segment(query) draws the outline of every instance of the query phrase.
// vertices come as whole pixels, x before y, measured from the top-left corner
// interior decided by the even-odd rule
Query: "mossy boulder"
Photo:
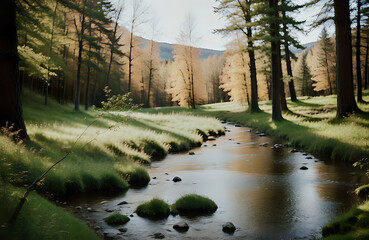
[[[165,202],[163,200],[154,198],[150,201],[142,204],[137,207],[136,212],[138,216],[143,217],[154,219],[163,219],[168,217],[170,213],[170,209],[169,205]]]
[[[204,215],[214,213],[217,209],[218,207],[214,201],[206,197],[194,194],[190,194],[182,197],[175,202],[172,206],[172,211],[174,214],[178,212],[181,215]]]
[[[113,214],[108,217],[104,218],[104,221],[108,224],[113,226],[117,225],[121,225],[126,223],[131,220],[130,219],[130,218],[124,215],[118,213],[114,213],[116,214]]]

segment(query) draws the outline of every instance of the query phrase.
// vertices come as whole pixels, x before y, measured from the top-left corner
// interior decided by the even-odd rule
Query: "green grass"
[[[352,162],[355,162],[369,155],[369,114],[355,114],[342,120],[335,120],[336,109],[336,96],[332,95],[324,97],[300,97],[298,102],[292,102],[288,100],[288,105],[290,112],[283,112],[284,121],[277,122],[273,122],[271,118],[272,105],[270,101],[258,102],[262,111],[258,113],[249,113],[245,111],[247,106],[233,102],[211,104],[197,107],[194,111],[186,108],[172,107],[149,109],[143,109],[142,112],[167,114],[174,113],[183,113],[204,116],[210,116],[227,121],[240,124],[251,127],[259,131],[280,137],[288,141],[291,146],[322,156],[336,160]],[[369,104],[358,104],[363,111],[369,112]],[[369,101],[369,91],[364,91],[364,100]]]
[[[0,200],[0,239],[25,240],[54,239],[99,239],[95,234],[85,223],[33,192],[29,196],[20,214],[12,231],[9,229],[8,222],[9,218],[12,214],[18,202],[18,198],[24,193],[25,189],[13,187],[7,184],[5,185],[0,182],[1,189]]]
[[[108,224],[113,226],[117,225],[121,225],[126,223],[131,220],[130,219],[130,218],[124,215],[117,213],[116,213],[104,218],[104,221]]]
[[[369,200],[363,204],[357,207],[353,208],[345,214],[339,217],[325,226],[322,230],[322,234],[325,239],[331,239],[329,240],[338,239],[369,239]]]
[[[215,203],[215,202],[210,199],[209,198],[194,194],[190,194],[182,197],[175,202],[172,206],[172,210],[174,213],[178,212],[179,214],[186,215],[196,215],[209,214],[213,213],[217,210],[218,206]]]
[[[166,218],[168,217],[170,213],[170,209],[169,205],[165,202],[163,200],[154,198],[150,201],[142,204],[137,207],[136,212],[138,216],[154,219],[161,219]]]
[[[0,180],[16,186],[28,186],[48,168],[55,162],[62,158],[68,151],[73,151],[65,160],[48,174],[36,187],[36,191],[54,199],[85,193],[124,192],[131,186],[146,186],[151,179],[144,165],[150,165],[152,160],[159,160],[163,158],[170,152],[186,151],[195,146],[200,146],[204,138],[199,134],[199,130],[207,135],[215,133],[224,134],[224,128],[220,122],[212,118],[195,116],[187,113],[173,114],[160,114],[156,115],[140,112],[123,113],[119,112],[104,114],[98,111],[74,111],[72,105],[60,105],[50,98],[48,105],[43,105],[43,97],[25,90],[23,98],[23,104],[25,122],[30,139],[26,142],[17,144],[5,136],[0,136]],[[20,231],[14,233],[12,239],[95,239],[96,237],[90,229],[81,222],[33,192],[19,218]],[[16,196],[25,189],[12,190],[4,193],[0,188],[0,199],[10,199],[0,205],[0,226],[9,218],[17,202]],[[77,138],[79,140],[72,150],[72,147]],[[5,230],[0,228],[3,234]]]

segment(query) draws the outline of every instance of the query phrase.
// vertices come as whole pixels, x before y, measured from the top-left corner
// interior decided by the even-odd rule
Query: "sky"
[[[155,22],[155,33],[153,39],[159,42],[165,42],[174,44],[178,43],[180,32],[184,28],[189,14],[195,23],[195,27],[194,34],[196,38],[194,46],[204,48],[219,50],[224,50],[227,44],[232,40],[232,36],[225,37],[222,35],[213,33],[214,29],[223,28],[226,24],[226,20],[221,15],[213,13],[213,7],[219,4],[214,0],[142,0],[143,5],[147,9],[146,13],[141,19],[142,23],[135,34],[148,39],[152,39],[152,35],[153,22]],[[295,33],[295,35],[302,44],[317,41],[321,28],[310,30],[307,34],[303,33]],[[305,9],[296,15],[297,20],[308,20],[304,27],[307,31],[310,27],[306,26],[314,19],[314,15],[320,10],[317,8]],[[124,26],[128,26],[129,19],[132,13],[132,3],[140,0],[125,0],[124,5],[124,18],[119,22]],[[307,0],[295,0],[294,3],[302,3]],[[119,0],[113,0],[117,2]],[[330,26],[331,32],[333,32]]]

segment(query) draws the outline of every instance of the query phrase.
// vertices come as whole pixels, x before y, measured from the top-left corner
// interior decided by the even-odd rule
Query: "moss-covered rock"
[[[218,207],[214,201],[206,197],[194,194],[190,194],[185,196],[184,196],[177,200],[172,206],[172,211],[174,214],[178,212],[179,214],[184,215],[198,215],[209,214],[214,213],[217,209]]]
[[[114,213],[116,214],[113,214],[108,217],[104,218],[104,220],[107,224],[112,225],[121,225],[126,223],[131,220],[130,219],[130,218],[124,215],[118,213]]]
[[[168,204],[163,201],[164,200],[154,198],[150,201],[142,204],[137,207],[136,212],[138,216],[154,219],[161,219],[166,218],[168,217],[170,213],[170,209]]]

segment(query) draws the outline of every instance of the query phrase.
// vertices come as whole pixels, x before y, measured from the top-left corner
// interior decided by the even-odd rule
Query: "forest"
[[[199,43],[204,29],[198,29],[206,18],[186,13],[174,43],[159,41],[164,35],[156,19],[149,17],[154,6],[166,7],[164,1],[152,2],[145,0],[3,0],[0,17],[0,239],[284,239],[369,239],[369,116],[369,0],[198,0],[210,8],[200,10],[214,15],[223,24],[208,34],[230,39],[224,46],[214,50]],[[308,43],[299,36],[307,38],[312,31],[319,31],[319,37]],[[200,7],[190,1],[185,3],[197,11]],[[312,19],[300,19],[310,12],[315,12]]]

